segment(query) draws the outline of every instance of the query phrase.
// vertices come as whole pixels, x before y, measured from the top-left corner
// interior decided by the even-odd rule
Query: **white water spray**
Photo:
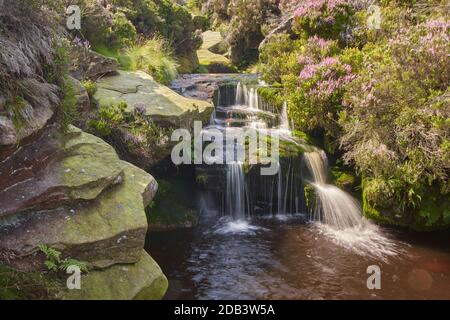
[[[227,177],[226,181],[227,185],[226,194],[226,207],[227,215],[231,216],[235,219],[244,219],[246,210],[245,209],[245,196],[246,192],[245,187],[245,176],[242,163],[235,162],[227,165]]]
[[[329,237],[337,244],[352,250],[361,255],[375,256],[381,259],[398,254],[397,246],[389,239],[382,234],[377,226],[373,224],[363,217],[359,203],[352,196],[333,185],[327,183],[328,162],[324,151],[304,153],[304,158],[307,166],[312,176],[311,184],[315,189],[317,197],[316,205],[314,211],[314,220],[321,222],[319,226],[320,231]]]
[[[357,201],[347,193],[333,185],[327,184],[327,161],[325,153],[323,152],[315,152],[305,153],[305,157],[307,165],[312,175],[312,180],[311,184],[315,189],[318,199],[314,213],[314,219],[320,221],[327,225],[334,226],[339,230],[359,226],[364,226],[368,221],[362,217],[361,210]]]

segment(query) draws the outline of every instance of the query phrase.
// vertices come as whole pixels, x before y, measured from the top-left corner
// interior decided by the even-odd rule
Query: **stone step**
[[[138,300],[157,300],[162,299],[168,287],[168,281],[157,264],[143,249],[140,254],[138,262],[134,264],[125,264],[113,266],[105,270],[89,272],[88,274],[82,275],[81,282],[81,290],[68,290],[64,293],[62,298],[68,300],[129,300],[133,299]]]
[[[2,170],[1,181],[9,180],[15,183],[8,186],[3,185],[4,189],[0,193],[0,218],[27,210],[39,211],[45,209],[51,209],[75,201],[95,199],[105,188],[122,180],[124,165],[118,158],[113,148],[95,136],[83,133],[73,127],[67,141],[51,133],[43,135],[36,144],[24,146],[17,152],[6,160]]]

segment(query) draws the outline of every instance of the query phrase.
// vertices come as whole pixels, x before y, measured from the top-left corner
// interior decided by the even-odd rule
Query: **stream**
[[[237,161],[214,167],[197,166],[196,171],[208,177],[219,177],[222,185],[215,182],[196,190],[199,201],[200,222],[196,228],[148,234],[146,248],[169,278],[169,289],[165,299],[424,299],[450,299],[450,233],[434,233],[422,234],[380,227],[362,217],[359,203],[349,194],[328,182],[328,161],[324,152],[314,147],[297,156],[291,156],[280,160],[280,171],[272,177],[261,177],[250,172],[245,172],[243,163]],[[203,135],[215,129],[225,133],[243,127],[254,128],[263,133],[274,132],[282,139],[300,145],[304,144],[291,135],[285,103],[280,113],[263,102],[256,89],[240,84],[224,87],[217,92],[214,112],[209,126],[203,130]],[[304,189],[305,184],[312,185],[317,198],[315,208],[311,213],[306,211]],[[379,267],[381,289],[368,289],[367,280],[373,273],[367,273],[371,266]],[[241,147],[235,143],[234,149]]]

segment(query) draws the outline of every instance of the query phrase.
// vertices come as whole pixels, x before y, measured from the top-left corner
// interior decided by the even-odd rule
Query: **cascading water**
[[[387,256],[391,256],[399,254],[395,244],[381,234],[377,226],[373,224],[363,217],[359,203],[350,195],[342,190],[333,185],[327,183],[328,162],[325,152],[321,151],[304,153],[304,158],[311,175],[311,179],[310,184],[313,186],[317,196],[314,212],[314,220],[321,222],[320,231],[330,237],[335,243],[348,248],[361,255],[371,255],[383,259]]]
[[[311,184],[315,189],[318,199],[314,213],[314,219],[322,222],[327,225],[333,226],[341,230],[348,228],[359,226],[363,226],[368,222],[362,217],[361,210],[357,201],[348,194],[335,186],[327,183],[327,161],[325,153],[322,151],[320,152],[310,152],[304,154],[308,168],[311,172],[312,176]]]
[[[244,164],[237,161],[220,166],[201,168],[202,172],[207,172],[215,177],[220,171],[224,172],[224,182],[222,194],[216,186],[210,186],[209,192],[215,192],[217,204],[222,203],[222,215],[239,220],[255,214],[283,214],[304,212],[304,198],[301,184],[300,161],[287,158],[282,160],[278,174],[271,176],[261,176],[258,167],[253,171],[244,174]],[[208,136],[208,129],[220,130],[225,136],[240,127],[256,129],[260,134],[266,135],[270,132],[279,135],[281,139],[288,138],[293,139],[290,134],[287,113],[287,104],[284,104],[281,114],[272,112],[276,110],[263,101],[258,94],[258,89],[239,83],[234,86],[230,85],[221,87],[216,94],[215,109],[211,117],[210,126],[204,129],[204,134]],[[233,142],[228,142],[224,155],[228,148],[236,150],[243,147]]]
[[[284,102],[280,116],[280,129],[284,131],[290,132],[290,128],[288,116],[287,106],[287,102]]]
[[[245,176],[242,163],[235,162],[227,165],[227,176],[226,181],[227,185],[226,194],[226,212],[228,216],[232,217],[237,220],[244,219],[246,215],[246,211],[245,207],[246,201]]]

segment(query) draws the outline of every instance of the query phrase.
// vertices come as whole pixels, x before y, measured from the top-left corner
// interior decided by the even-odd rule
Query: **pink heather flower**
[[[300,78],[304,80],[312,78],[315,74],[317,69],[317,65],[308,65],[304,67],[299,76]]]
[[[327,11],[332,12],[330,11],[340,10],[341,7],[345,6],[352,5],[353,0],[306,0],[301,3],[294,13],[294,17],[307,17],[305,16],[311,17],[318,16],[319,12],[327,10]]]
[[[431,20],[426,22],[426,27],[429,29],[441,29],[448,30],[450,27],[450,23],[449,21]]]
[[[331,46],[331,44],[334,42],[330,40],[326,40],[316,35],[314,35],[308,39],[308,43],[318,45],[322,50],[326,49]]]

